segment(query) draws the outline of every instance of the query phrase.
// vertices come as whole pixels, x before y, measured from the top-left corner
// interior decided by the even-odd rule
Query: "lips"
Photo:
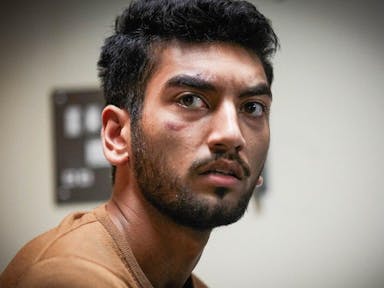
[[[214,174],[228,176],[234,177],[238,179],[238,180],[242,180],[244,177],[244,172],[241,166],[237,163],[233,161],[225,160],[217,160],[219,161],[212,162],[204,166],[199,169],[199,174],[202,175]]]

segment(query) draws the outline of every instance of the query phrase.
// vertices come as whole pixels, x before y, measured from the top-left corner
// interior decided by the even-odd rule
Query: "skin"
[[[164,169],[188,188],[190,200],[197,205],[203,205],[209,211],[231,210],[239,205],[240,199],[249,198],[255,185],[261,182],[260,174],[264,164],[268,149],[270,136],[268,111],[271,104],[271,95],[263,67],[257,56],[242,47],[227,43],[187,44],[174,41],[159,52],[156,67],[147,83],[140,127],[154,154],[164,155]],[[140,266],[154,287],[181,287],[189,276],[199,259],[213,227],[199,228],[181,224],[162,212],[149,202],[138,182],[135,171],[130,118],[127,112],[114,106],[107,106],[102,113],[103,123],[102,136],[105,155],[109,162],[117,167],[115,183],[111,200],[107,203],[107,210],[112,220],[127,238]],[[170,186],[168,190],[162,193],[163,201],[171,203],[179,197],[178,191]],[[217,155],[235,155],[237,160],[227,159],[215,163]],[[203,166],[194,165],[208,159]],[[236,178],[232,173],[234,168],[237,172]]]

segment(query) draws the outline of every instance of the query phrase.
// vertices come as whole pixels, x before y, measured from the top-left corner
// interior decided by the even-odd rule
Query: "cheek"
[[[184,162],[189,165],[198,158],[201,157],[201,151],[204,147],[204,128],[198,125],[193,124],[175,120],[171,119],[173,120],[168,120],[162,124],[163,130],[163,138],[166,134],[166,143],[168,151],[172,154],[174,159],[178,162]]]
[[[191,134],[191,127],[186,123],[181,122],[172,120],[169,120],[163,123],[163,138],[163,146],[168,155],[167,160],[168,168],[173,171],[174,174],[183,177],[187,172],[190,167],[192,162],[195,160],[197,148],[193,138]]]
[[[264,161],[266,157],[268,152],[270,139],[269,135],[269,131],[265,131],[264,133],[259,134],[254,137],[251,137],[248,142],[247,149],[249,157],[250,155],[250,160],[252,161],[254,166],[258,166]]]
[[[186,136],[187,127],[184,123],[172,120],[168,120],[162,123],[161,122],[161,127],[159,132],[157,136],[158,136],[163,145],[165,150],[172,154],[174,157],[181,153],[180,149],[181,150],[185,149],[185,145],[190,141],[187,141],[187,134]]]
[[[199,147],[197,147],[200,136],[193,132],[193,131],[197,130],[194,127],[187,123],[173,120],[169,120],[163,123],[163,131],[164,131],[163,135],[167,135],[166,140],[169,146],[167,147],[172,147],[175,153],[182,153],[186,157],[195,151]]]
[[[167,121],[166,123],[165,121],[165,126],[166,130],[170,130],[170,132],[178,132],[186,128],[187,125],[184,123],[179,122],[175,121]]]

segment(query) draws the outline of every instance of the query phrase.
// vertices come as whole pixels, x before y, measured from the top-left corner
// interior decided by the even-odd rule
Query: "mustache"
[[[243,170],[244,176],[249,177],[250,175],[250,168],[248,164],[236,153],[224,152],[226,153],[215,153],[212,155],[205,158],[200,159],[193,162],[189,170],[191,172],[200,168],[200,167],[208,165],[215,162],[219,160],[227,160],[237,162],[238,164],[241,168]]]

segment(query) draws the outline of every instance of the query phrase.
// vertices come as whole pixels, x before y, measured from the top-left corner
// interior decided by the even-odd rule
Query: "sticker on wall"
[[[111,188],[110,166],[104,157],[100,138],[101,120],[101,113],[104,103],[101,91],[97,89],[91,89],[87,90],[55,90],[52,96],[54,125],[53,125],[55,160],[55,192],[57,203],[67,203],[91,201],[100,201],[108,199],[110,194]]]

